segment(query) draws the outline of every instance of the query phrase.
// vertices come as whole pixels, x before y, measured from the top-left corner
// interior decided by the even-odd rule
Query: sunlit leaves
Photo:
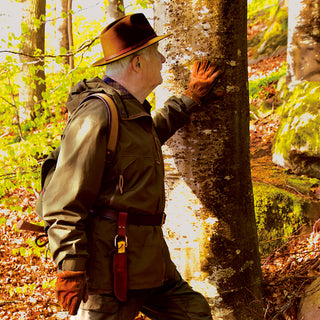
[[[148,1],[142,0],[136,0],[136,4],[141,7],[141,8],[146,9],[151,5],[149,4],[153,2],[146,0]]]
[[[0,225],[2,225],[6,224],[7,220],[5,217],[0,217]]]
[[[21,25],[21,32],[24,34],[30,34],[30,30],[28,26],[25,22],[22,22]]]

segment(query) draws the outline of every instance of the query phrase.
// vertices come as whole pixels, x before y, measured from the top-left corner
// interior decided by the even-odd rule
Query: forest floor
[[[16,229],[16,223],[21,219],[39,221],[35,214],[30,213],[18,217],[14,212],[14,207],[9,210],[0,204],[0,319],[4,320],[67,319],[66,313],[59,307],[54,295],[55,267],[51,258],[46,259],[45,248],[40,249],[33,244],[37,234],[24,233]],[[264,297],[261,303],[266,310],[264,319],[277,319],[296,320],[299,300],[303,295],[305,287],[320,274],[320,254],[319,249],[320,235],[316,231],[303,238],[292,236],[286,244],[276,250],[269,257],[262,257],[261,263],[263,274]],[[252,180],[259,181],[286,188],[281,178],[284,171],[272,163],[271,154],[271,148],[275,133],[279,123],[279,117],[273,113],[264,118],[252,122],[250,127]],[[249,66],[249,78],[266,73],[281,67],[286,58],[285,53],[283,55],[264,60],[255,65]],[[15,205],[24,208],[35,206],[36,196],[21,188],[13,194],[8,194],[7,197],[15,200]],[[270,91],[275,89],[269,87]]]
[[[300,229],[296,234],[292,235],[282,247],[278,248],[271,254],[261,259],[261,264],[263,275],[264,297],[262,303],[265,310],[265,320],[297,320],[298,314],[299,302],[304,295],[306,287],[314,280],[320,276],[320,252],[319,248],[320,240],[319,227],[315,224],[313,228],[308,227],[302,232]],[[280,119],[279,115],[275,111],[265,117],[252,122],[250,126],[250,142],[251,166],[252,182],[262,182],[291,192],[295,192],[286,183],[288,173],[282,168],[276,165],[272,161],[272,146],[279,123]],[[281,55],[267,59],[249,67],[249,79],[257,75],[261,76],[271,70],[277,71],[286,59],[286,52]],[[275,88],[271,85],[266,91],[272,92]],[[271,94],[268,101],[272,103],[273,95]]]

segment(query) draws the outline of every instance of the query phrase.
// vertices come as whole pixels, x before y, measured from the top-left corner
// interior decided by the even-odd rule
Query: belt
[[[128,213],[127,218],[127,224],[139,225],[150,226],[161,226],[165,223],[166,215],[165,213],[160,214],[148,215],[144,214]],[[100,216],[107,219],[118,221],[119,217],[119,212],[116,210],[109,208],[101,210],[97,211]]]

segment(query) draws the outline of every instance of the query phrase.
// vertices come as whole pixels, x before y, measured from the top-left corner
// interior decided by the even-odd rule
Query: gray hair
[[[157,48],[159,43],[155,43],[132,54],[123,58],[106,65],[106,69],[105,74],[109,77],[111,78],[116,77],[123,76],[128,66],[131,62],[134,57],[139,55],[143,55],[146,59],[150,58],[151,54],[153,54],[156,47]]]

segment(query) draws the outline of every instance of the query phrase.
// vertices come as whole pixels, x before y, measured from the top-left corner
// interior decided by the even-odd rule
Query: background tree
[[[106,18],[106,24],[108,24],[115,20],[120,18],[125,15],[125,12],[123,0],[107,0],[108,4],[106,7],[106,12],[105,10]]]
[[[319,1],[303,0],[289,0],[288,13],[288,22],[287,69],[287,75],[286,82],[288,90],[284,91],[282,95],[286,102],[281,109],[281,119],[273,145],[273,162],[297,174],[316,178],[320,179],[320,160],[319,142],[320,136],[318,128],[320,123],[319,108],[319,98],[320,64],[319,60],[320,40],[320,20]]]
[[[20,98],[20,101],[24,103],[24,108],[21,108],[20,113],[20,117],[23,119],[30,117],[34,120],[37,112],[41,112],[41,106],[42,94],[45,90],[45,82],[44,59],[40,57],[44,53],[45,43],[45,26],[44,22],[45,16],[46,4],[46,0],[23,0],[23,16],[21,26],[22,33],[21,48],[21,60],[22,64],[21,77],[22,81],[19,94]]]
[[[320,40],[320,13],[319,8],[320,2],[312,0],[289,0],[288,15],[289,24],[288,29],[287,62],[288,62],[287,73],[287,84],[295,85],[303,80],[310,81],[320,81],[320,64],[319,60]]]
[[[56,18],[56,24],[58,33],[57,34],[57,38],[59,42],[60,51],[62,54],[71,53],[73,48],[73,43],[72,20],[72,0],[61,0],[59,6],[55,2]],[[68,64],[70,66],[70,70],[74,68],[74,59],[73,55],[68,55],[70,56],[62,58],[62,64],[64,65]]]
[[[158,34],[167,33],[174,34],[162,47],[167,60],[167,67],[165,71],[166,87],[156,92],[157,103],[161,104],[170,93],[182,92],[186,88],[190,66],[195,59],[207,58],[219,65],[224,71],[220,84],[226,91],[226,95],[220,100],[216,100],[214,92],[209,96],[206,103],[193,116],[191,123],[178,132],[170,141],[167,155],[173,154],[180,179],[169,177],[168,206],[168,223],[166,231],[173,255],[177,257],[177,264],[182,261],[186,268],[179,268],[192,285],[203,293],[209,298],[213,313],[221,319],[238,319],[245,320],[262,318],[262,310],[256,302],[262,297],[261,282],[261,273],[253,201],[249,156],[249,104],[248,97],[246,0],[233,2],[222,0],[208,2],[203,0],[194,1],[192,6],[187,6],[173,0],[163,2],[158,0],[155,5],[155,23]],[[187,247],[182,254],[176,255],[183,240]]]

